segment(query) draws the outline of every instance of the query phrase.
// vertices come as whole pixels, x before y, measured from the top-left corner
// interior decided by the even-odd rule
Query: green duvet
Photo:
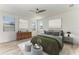
[[[41,45],[43,47],[43,51],[51,55],[58,55],[62,48],[59,42],[54,38],[44,36],[40,35],[33,37],[31,41],[33,44],[37,44],[36,43]]]

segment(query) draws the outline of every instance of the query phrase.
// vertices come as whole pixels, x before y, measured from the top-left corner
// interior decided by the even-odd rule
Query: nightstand
[[[73,45],[73,38],[71,37],[64,37],[64,41],[65,43],[69,43]]]

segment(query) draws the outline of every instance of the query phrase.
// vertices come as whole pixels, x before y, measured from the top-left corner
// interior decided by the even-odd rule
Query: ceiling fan
[[[37,14],[47,11],[45,9],[41,9],[37,8],[34,10],[30,10],[31,12],[35,12]]]

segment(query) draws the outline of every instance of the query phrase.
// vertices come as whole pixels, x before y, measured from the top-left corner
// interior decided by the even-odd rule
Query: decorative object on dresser
[[[32,33],[30,32],[23,32],[19,31],[21,32],[17,32],[16,40],[20,40],[27,39],[32,37]]]

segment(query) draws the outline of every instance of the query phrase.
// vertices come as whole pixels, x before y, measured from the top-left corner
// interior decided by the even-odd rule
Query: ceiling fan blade
[[[31,12],[35,12],[36,14],[47,11],[45,10],[39,10],[38,8],[35,10],[28,10]]]
[[[38,13],[45,12],[47,10],[39,10]]]

